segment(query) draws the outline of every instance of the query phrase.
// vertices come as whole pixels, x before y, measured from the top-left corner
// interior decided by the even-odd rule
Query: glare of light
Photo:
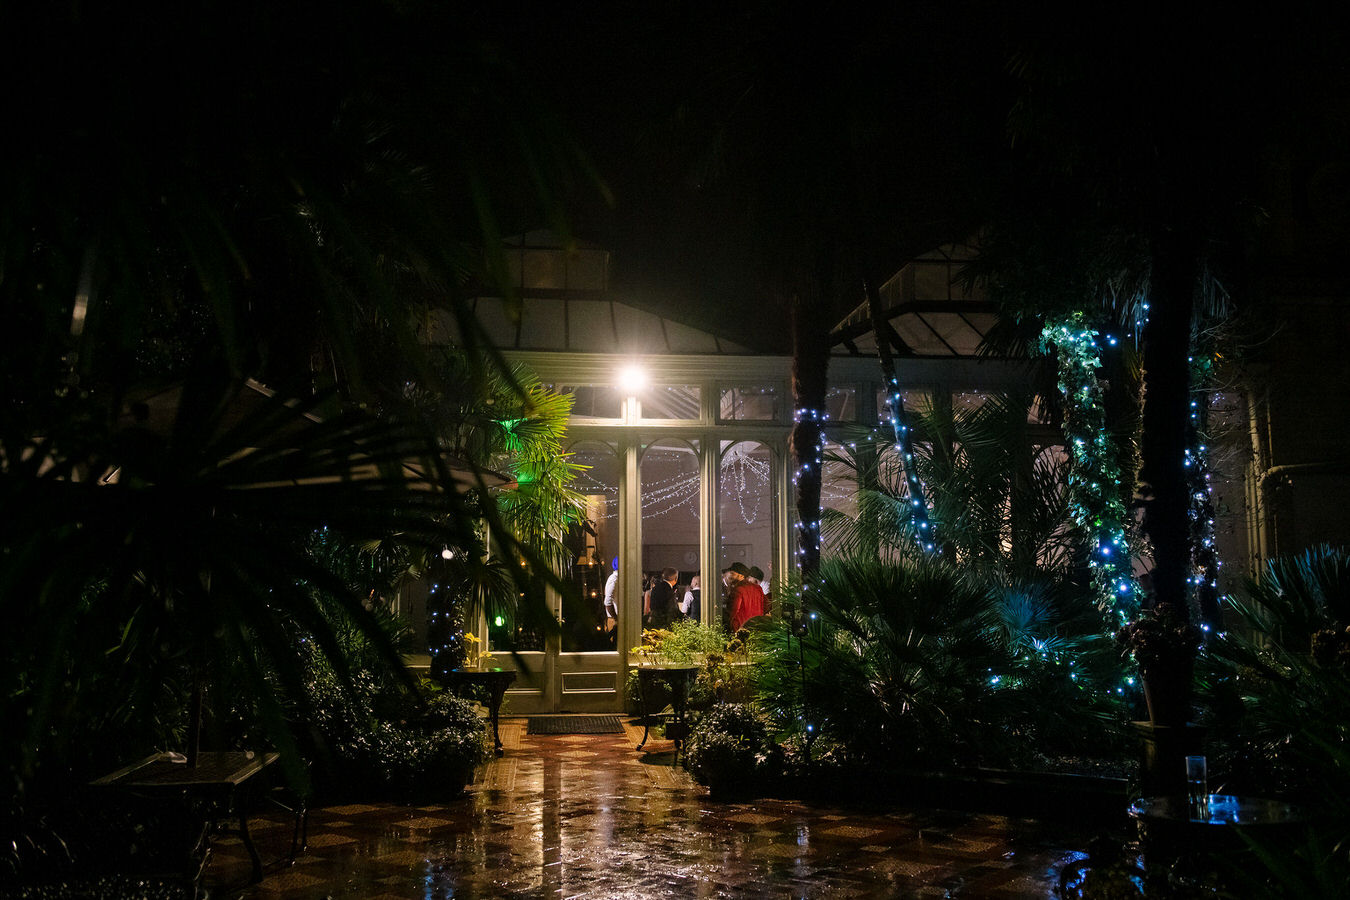
[[[643,368],[635,364],[631,364],[619,371],[619,386],[630,395],[635,394],[643,389],[647,384],[647,374]]]
[[[454,552],[448,546],[443,548],[441,552],[441,557],[446,560],[451,560],[454,556]]]

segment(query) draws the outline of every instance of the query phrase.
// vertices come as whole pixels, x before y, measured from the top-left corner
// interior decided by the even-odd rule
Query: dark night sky
[[[710,7],[670,3],[619,11],[540,7],[528,19],[501,24],[504,51],[520,60],[531,81],[595,163],[614,199],[611,207],[585,186],[572,194],[566,213],[576,235],[612,250],[613,293],[618,298],[766,349],[787,349],[789,322],[778,293],[764,286],[789,230],[818,228],[845,244],[861,216],[853,215],[851,179],[872,207],[873,231],[884,235],[868,274],[883,280],[914,255],[970,233],[984,184],[1006,142],[1003,124],[1011,98],[994,21],[977,18],[965,4],[908,4],[883,12],[810,12],[769,4]],[[876,168],[861,174],[849,169],[846,158],[861,139]],[[876,134],[858,138],[850,126],[868,115],[881,121]],[[838,298],[832,316],[857,304],[860,293]],[[865,112],[850,118],[839,113],[856,105]]]

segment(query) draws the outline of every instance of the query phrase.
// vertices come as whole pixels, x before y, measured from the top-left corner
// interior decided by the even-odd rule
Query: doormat
[[[600,734],[623,733],[620,717],[616,715],[551,715],[549,716],[532,716],[528,718],[528,734]]]

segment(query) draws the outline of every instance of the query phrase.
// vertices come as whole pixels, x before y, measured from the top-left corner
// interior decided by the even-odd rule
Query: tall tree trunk
[[[1208,453],[1199,447],[1207,441],[1209,414],[1210,391],[1197,389],[1193,401],[1195,405],[1191,410],[1191,427],[1188,433],[1188,444],[1192,449],[1191,464],[1187,469],[1188,481],[1187,486],[1190,502],[1193,563],[1198,579],[1196,594],[1198,611],[1201,623],[1211,627],[1221,625],[1222,619],[1218,587],[1219,563],[1213,524],[1216,513],[1213,503],[1209,482],[1212,474]]]
[[[819,284],[804,287],[814,293],[807,295],[800,289],[793,295],[792,310],[794,356],[793,365],[794,425],[791,437],[791,449],[796,469],[796,505],[798,517],[798,554],[804,589],[809,594],[819,570],[820,560],[820,536],[823,430],[829,351],[827,330],[821,326],[820,313],[823,307]]]
[[[1190,424],[1190,377],[1191,325],[1198,271],[1197,244],[1189,231],[1169,231],[1154,237],[1149,317],[1144,330],[1145,358],[1141,485],[1146,497],[1143,529],[1151,543],[1155,566],[1153,574],[1154,599],[1187,609],[1187,585],[1192,557],[1188,491],[1185,464]]]
[[[899,348],[907,349],[893,331],[883,312],[879,291],[872,279],[864,279],[864,287],[883,377],[887,392],[887,408],[894,435],[895,447],[901,455],[902,470],[905,474],[911,505],[910,509],[914,538],[922,551],[928,552],[934,549],[936,537],[928,517],[927,499],[913,460],[913,429],[902,399],[891,348],[892,341]]]

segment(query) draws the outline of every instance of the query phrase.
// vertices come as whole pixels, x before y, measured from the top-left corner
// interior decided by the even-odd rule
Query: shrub
[[[763,777],[777,773],[781,769],[782,753],[775,743],[770,740],[765,722],[749,704],[715,704],[700,718],[689,739],[686,760],[687,767],[701,783],[709,785],[716,791],[750,790]]]
[[[330,792],[396,799],[433,798],[456,794],[462,789],[474,766],[485,759],[489,751],[487,727],[472,703],[442,691],[434,692],[428,706],[419,708],[415,697],[404,692],[381,703],[378,683],[368,671],[354,672],[349,684],[341,682],[328,666],[314,662],[308,686],[310,711],[319,784]],[[397,718],[388,717],[391,711],[402,714]]]
[[[1075,597],[1052,579],[1043,584],[997,578],[988,571],[939,560],[889,562],[872,559],[827,560],[806,619],[785,614],[750,639],[761,661],[756,665],[758,701],[785,739],[811,725],[813,739],[833,742],[840,764],[932,767],[1035,764],[1041,753],[1111,752],[1118,749],[1106,724],[1119,714],[1118,704],[1105,696],[1119,684],[1120,665],[1091,606],[1086,614],[1075,613]]]
[[[1350,859],[1344,850],[1350,843],[1350,778],[1350,657],[1346,627],[1350,612],[1350,551],[1322,546],[1298,555],[1272,560],[1247,587],[1245,598],[1232,598],[1231,604],[1248,635],[1234,629],[1213,638],[1200,662],[1210,757],[1229,792],[1282,796],[1315,808],[1320,821],[1307,842],[1291,850],[1256,847],[1274,886],[1253,884],[1251,896],[1344,896],[1350,888]]]

